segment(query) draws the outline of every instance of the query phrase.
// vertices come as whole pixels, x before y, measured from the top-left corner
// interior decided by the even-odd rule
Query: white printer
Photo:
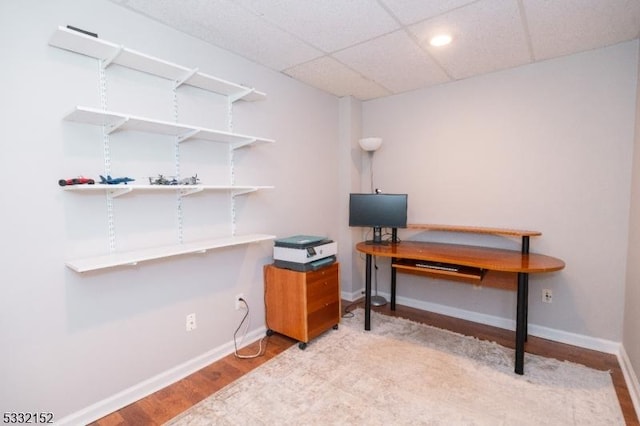
[[[312,236],[306,235],[295,235],[295,236],[274,240],[274,265],[278,267],[305,272],[303,271],[315,270],[333,263],[336,261],[337,249],[337,243],[325,237]]]

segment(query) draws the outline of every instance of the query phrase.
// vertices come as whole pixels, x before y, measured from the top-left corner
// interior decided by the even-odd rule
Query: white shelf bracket
[[[199,129],[194,129],[177,136],[177,139],[179,143],[187,140],[194,137],[196,135],[202,131]]]
[[[247,89],[231,95],[229,95],[229,100],[233,103],[256,91],[256,89],[254,88],[247,88]]]
[[[109,188],[107,189],[112,198],[116,198],[120,196],[128,193],[132,191],[133,189],[132,187],[128,186],[122,186],[124,187],[119,187]]]
[[[103,60],[101,64],[102,68],[105,69],[112,63],[116,60],[119,55],[123,52],[124,48],[124,46],[120,45],[114,53],[109,57]]]
[[[190,70],[181,78],[175,81],[175,87],[178,88],[188,80],[200,70],[197,68],[193,68],[195,69]]]
[[[232,193],[232,197],[234,197],[247,194],[253,192],[257,191],[257,188],[247,188],[245,189],[233,190]]]
[[[246,140],[231,144],[231,149],[234,150],[250,145],[256,142],[257,140],[257,138],[251,138]]]
[[[125,124],[129,121],[129,117],[124,117],[122,118],[116,122],[107,126],[106,129],[107,134],[110,134],[116,131]]]
[[[200,192],[202,192],[204,188],[202,187],[197,186],[193,186],[193,188],[181,188],[179,192],[181,196],[186,196],[194,194]]]

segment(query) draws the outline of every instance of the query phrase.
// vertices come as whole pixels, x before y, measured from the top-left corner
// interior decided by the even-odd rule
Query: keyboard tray
[[[394,259],[392,266],[401,272],[417,272],[432,275],[445,275],[453,277],[457,277],[475,281],[481,281],[484,275],[484,270],[480,268],[471,267],[453,264],[439,262],[409,259]]]

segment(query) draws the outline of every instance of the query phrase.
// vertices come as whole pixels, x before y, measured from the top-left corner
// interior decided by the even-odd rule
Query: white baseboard
[[[636,415],[640,417],[640,383],[626,352],[623,345],[617,359],[620,365],[629,391],[636,414]]]
[[[216,361],[234,352],[234,343],[230,341],[199,356],[124,390],[114,395],[56,421],[56,425],[69,425],[88,424],[147,396],[178,381]],[[258,340],[264,336],[267,329],[263,327],[246,334],[244,338],[244,346]]]
[[[352,301],[358,300],[360,298],[364,296],[364,289],[363,291],[362,289],[355,292],[349,293],[342,291],[341,293],[341,297],[343,300]]]

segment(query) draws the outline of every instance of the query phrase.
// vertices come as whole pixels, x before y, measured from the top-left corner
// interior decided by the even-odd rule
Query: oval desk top
[[[429,242],[409,241],[404,241],[396,244],[373,244],[365,242],[361,242],[356,245],[356,249],[360,252],[375,256],[422,260],[460,265],[498,271],[530,273],[536,273],[558,271],[565,267],[564,261],[554,257],[533,253],[524,254],[519,251],[487,247]]]

